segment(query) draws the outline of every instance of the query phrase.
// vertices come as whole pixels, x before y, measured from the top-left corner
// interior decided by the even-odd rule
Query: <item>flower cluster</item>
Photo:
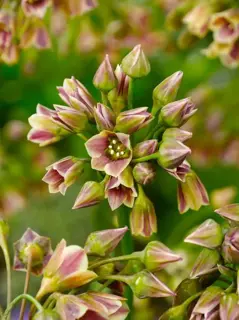
[[[49,49],[51,46],[51,40],[48,25],[48,19],[45,19],[48,9],[51,8],[51,30],[54,34],[66,32],[68,21],[69,18],[82,15],[97,6],[97,0],[82,0],[78,1],[74,0],[65,1],[53,0],[22,0],[14,2],[5,1],[0,10],[0,60],[8,64],[13,64],[17,62],[21,51],[30,47],[34,47],[39,50]]]
[[[233,320],[238,318],[239,307],[238,284],[239,240],[239,204],[231,204],[216,210],[215,212],[225,219],[225,224],[222,228],[218,223],[211,219],[207,220],[194,230],[184,241],[204,247],[195,262],[189,278],[183,281],[176,290],[177,296],[174,307],[168,311],[161,319],[172,319],[167,316],[178,313],[181,315],[186,315],[190,309],[189,319],[212,319]],[[197,299],[196,305],[191,303]],[[188,308],[190,304],[191,308]]]
[[[229,1],[209,1],[199,0],[194,3],[190,1],[184,1],[170,11],[167,19],[169,25],[176,27],[182,24],[186,27],[179,37],[179,45],[183,48],[187,48],[188,45],[193,43],[197,38],[201,39],[207,36],[209,32],[212,32],[213,42],[205,49],[201,52],[210,58],[214,58],[219,57],[223,65],[224,65],[230,68],[237,68],[239,65],[239,8],[231,5]]]
[[[38,311],[34,316],[36,310],[32,308],[30,317],[34,319],[60,319],[64,320],[75,319],[117,319],[122,320],[127,317],[129,311],[122,290],[115,296],[113,282],[127,284],[138,298],[175,296],[174,292],[165,285],[153,272],[160,270],[169,264],[181,260],[180,256],[176,254],[163,244],[157,241],[149,242],[144,250],[124,256],[111,255],[128,230],[127,226],[119,229],[111,229],[90,233],[83,248],[77,245],[67,245],[65,239],[61,240],[53,252],[50,239],[39,235],[30,229],[25,232],[21,239],[15,243],[14,269],[27,272],[26,280],[30,278],[30,274],[42,276],[41,284],[35,298],[25,293],[11,303],[2,318],[6,320],[11,309],[20,298],[29,300],[37,307]],[[8,231],[8,225],[0,219],[0,246],[7,250],[4,246]],[[98,290],[93,291],[85,286],[83,291],[81,286],[93,283]],[[131,264],[132,260],[137,266],[137,271]]]
[[[155,179],[158,165],[178,180],[178,206],[181,213],[186,212],[189,208],[197,210],[203,205],[208,205],[208,194],[199,178],[185,159],[192,151],[183,143],[193,136],[191,132],[186,131],[181,128],[197,110],[194,104],[190,98],[175,101],[176,96],[183,76],[182,72],[176,72],[158,85],[153,92],[153,106],[150,113],[149,107],[141,107],[133,108],[133,102],[132,97],[134,80],[147,75],[150,70],[150,64],[139,44],[124,58],[114,71],[107,54],[94,77],[93,82],[95,87],[99,89],[102,95],[102,102],[96,102],[86,88],[76,78],[65,79],[62,87],[58,87],[59,95],[68,106],[54,105],[55,111],[41,105],[37,105],[37,113],[28,118],[32,128],[28,135],[29,140],[42,146],[53,143],[73,134],[77,135],[85,140],[85,146],[90,158],[86,159],[78,159],[74,157],[67,157],[49,166],[43,180],[49,184],[49,191],[53,193],[58,192],[65,193],[67,188],[82,174],[85,162],[91,162],[91,168],[98,172],[102,181],[89,181],[84,184],[75,202],[73,209],[77,209],[94,205],[107,198],[111,209],[115,210],[123,204],[133,209],[130,216],[131,227],[133,234],[147,237],[157,230],[156,214],[153,204],[145,193],[143,187]],[[145,133],[145,138],[138,138],[137,132],[143,128]]]

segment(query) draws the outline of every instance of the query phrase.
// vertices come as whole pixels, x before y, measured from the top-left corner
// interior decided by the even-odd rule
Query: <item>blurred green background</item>
[[[0,210],[7,216],[11,229],[9,243],[16,241],[28,227],[43,235],[51,236],[54,247],[63,237],[70,244],[83,244],[90,231],[113,227],[113,215],[106,201],[95,207],[72,211],[71,208],[83,182],[79,181],[68,190],[65,196],[48,194],[47,187],[41,180],[46,166],[58,159],[71,155],[80,157],[86,155],[83,143],[76,137],[71,137],[52,146],[41,149],[26,140],[27,127],[23,135],[16,139],[9,134],[9,121],[19,120],[26,124],[29,116],[34,113],[38,102],[50,108],[53,104],[62,104],[55,87],[62,84],[64,79],[74,76],[81,81],[96,98],[98,94],[92,84],[92,79],[99,64],[107,50],[107,46],[100,46],[92,52],[76,52],[75,45],[71,45],[65,55],[61,54],[56,45],[48,51],[36,52],[33,48],[21,54],[19,63],[13,66],[0,65],[0,119],[1,129],[0,164]],[[238,202],[239,174],[239,151],[238,140],[239,71],[226,69],[217,61],[211,61],[201,55],[200,49],[205,45],[201,43],[185,51],[173,50],[165,50],[156,45],[153,51],[148,53],[152,71],[146,78],[136,82],[134,93],[134,106],[152,106],[152,90],[161,80],[178,70],[184,71],[184,78],[179,94],[179,98],[184,97],[191,91],[197,100],[199,110],[190,124],[194,134],[191,142],[193,167],[205,185],[210,195],[215,195],[215,190],[231,186],[233,191],[229,201]],[[162,240],[166,245],[183,253],[190,266],[197,252],[193,246],[183,244],[183,239],[190,229],[209,217],[220,220],[213,211],[225,193],[218,197],[212,197],[213,206],[203,207],[197,212],[190,211],[183,215],[178,214],[176,196],[176,181],[164,171],[159,169],[156,181],[146,189],[155,206],[158,218],[158,233],[156,238]],[[104,38],[106,27],[114,21],[123,19],[115,1],[101,1],[98,8],[80,20],[80,24],[91,22],[97,26],[97,36]],[[137,1],[149,15],[151,30],[162,32],[164,20],[162,12],[156,2],[150,6],[148,1]],[[123,43],[113,51],[113,60],[115,66],[129,50],[131,43]],[[24,273],[14,273],[14,295],[21,293],[24,279]],[[183,277],[187,275],[190,269],[185,268],[186,262],[174,268],[174,275],[177,279],[173,286]],[[3,268],[0,277],[0,300],[4,302],[5,286]],[[210,125],[210,118],[213,123],[215,114],[220,118],[214,127]],[[86,178],[94,179],[94,173],[90,170],[86,172]],[[132,42],[132,48],[141,39],[138,35]],[[20,193],[22,200],[12,194],[13,190]],[[6,203],[14,208],[9,211],[5,209]],[[142,242],[136,240],[136,247],[142,247]],[[7,202],[2,200],[10,192]],[[32,283],[32,291],[37,281],[35,279]],[[76,22],[72,22],[73,35]],[[143,45],[147,53],[147,41]],[[124,2],[126,6],[130,3]]]

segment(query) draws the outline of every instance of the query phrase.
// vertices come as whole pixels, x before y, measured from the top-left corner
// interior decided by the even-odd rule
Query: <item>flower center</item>
[[[126,148],[124,144],[122,144],[120,140],[116,137],[111,137],[107,140],[109,141],[108,147],[105,151],[106,155],[112,160],[117,160],[127,158],[129,155],[129,149]]]

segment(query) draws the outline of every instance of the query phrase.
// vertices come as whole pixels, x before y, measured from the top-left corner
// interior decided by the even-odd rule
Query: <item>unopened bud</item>
[[[230,293],[222,296],[220,303],[220,319],[223,320],[235,320],[238,318],[239,312],[239,302],[238,295],[235,293]]]
[[[44,309],[46,310],[40,311],[38,312],[34,315],[33,320],[61,320],[61,317],[60,316],[56,311],[52,310]]]
[[[136,145],[133,149],[133,158],[139,158],[152,154],[156,152],[158,145],[158,141],[155,139],[151,139],[153,140],[148,140],[141,142],[137,144]]]
[[[217,265],[220,260],[220,254],[215,250],[204,248],[201,252],[197,258],[190,274],[190,278],[192,279],[200,277],[200,276],[208,274],[217,270]]]
[[[98,130],[98,131],[107,130],[112,131],[115,125],[115,117],[113,111],[108,107],[100,103],[97,103],[97,105],[94,110],[94,114]]]
[[[124,72],[126,74],[132,78],[140,78],[146,76],[147,76],[150,71],[150,64],[141,47],[141,45],[138,45],[134,47],[134,48],[122,61],[121,65]]]
[[[173,140],[177,140],[183,142],[191,138],[192,137],[192,133],[178,128],[167,128],[164,132],[162,136],[162,140],[173,139]]]
[[[109,91],[116,87],[117,83],[116,77],[115,76],[114,71],[110,62],[109,57],[107,54],[105,58],[96,72],[95,77],[94,75],[93,83],[95,87],[102,91],[108,92]]]
[[[215,212],[224,218],[234,222],[239,223],[239,204],[231,204],[226,206],[225,206],[219,209],[215,210]]]
[[[239,228],[232,228],[226,233],[224,241],[222,245],[222,255],[226,263],[230,263],[237,264],[239,263]]]
[[[133,175],[137,183],[145,185],[150,183],[155,179],[156,175],[156,169],[154,164],[152,163],[147,162],[137,163],[133,170]]]
[[[87,181],[83,186],[80,192],[77,197],[77,198],[73,207],[73,209],[78,209],[95,205],[99,203],[100,201],[104,199],[104,189],[102,184],[94,181]]]
[[[164,80],[154,89],[153,94],[153,106],[152,113],[155,114],[165,105],[175,100],[179,88],[182,80],[183,75],[183,71],[178,71]]]

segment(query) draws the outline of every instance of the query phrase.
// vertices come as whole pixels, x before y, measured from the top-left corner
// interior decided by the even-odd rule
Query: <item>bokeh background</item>
[[[187,127],[194,132],[190,145],[192,152],[191,163],[208,190],[211,202],[210,206],[201,208],[198,212],[190,211],[181,216],[177,210],[176,183],[174,179],[159,169],[156,181],[147,187],[150,198],[154,202],[158,218],[158,233],[155,237],[185,257],[185,262],[179,263],[173,267],[171,281],[173,287],[188,274],[193,261],[197,252],[193,246],[183,244],[183,239],[190,229],[209,217],[221,221],[213,212],[214,209],[228,203],[239,202],[239,93],[239,71],[226,68],[217,60],[210,60],[201,54],[201,50],[211,39],[205,39],[184,50],[178,48],[176,42],[177,32],[169,33],[165,27],[165,13],[161,1],[122,1],[102,0],[96,9],[69,22],[70,41],[66,42],[61,38],[53,37],[53,45],[51,49],[44,51],[29,49],[22,52],[18,63],[11,66],[1,63],[0,68],[0,123],[1,131],[0,154],[0,213],[8,220],[11,227],[9,243],[16,241],[23,233],[28,226],[40,234],[52,237],[53,246],[63,238],[70,244],[83,244],[90,231],[112,227],[114,215],[105,201],[98,206],[74,211],[71,208],[82,184],[80,180],[68,190],[65,196],[48,194],[47,185],[41,181],[47,166],[56,160],[69,155],[80,157],[87,155],[83,144],[78,137],[71,137],[49,147],[41,148],[27,141],[26,136],[29,129],[28,118],[34,112],[38,102],[48,107],[61,102],[55,87],[62,84],[64,79],[74,76],[86,85],[89,91],[97,97],[97,93],[92,83],[92,79],[99,64],[106,53],[110,53],[111,61],[115,66],[134,45],[141,43],[150,60],[152,71],[146,78],[136,82],[134,94],[134,106],[152,106],[152,90],[162,80],[174,72],[180,70],[184,71],[184,78],[179,94],[179,99],[191,94],[198,106],[198,111]],[[14,273],[14,295],[21,293],[24,280],[24,273]],[[0,301],[4,304],[5,297],[4,266],[1,256],[0,289]],[[151,302],[144,302],[143,306],[136,303],[138,310],[149,307]],[[85,174],[93,179],[95,173],[89,170]],[[141,247],[144,243],[136,238],[136,247]],[[30,284],[33,292],[37,279]]]

